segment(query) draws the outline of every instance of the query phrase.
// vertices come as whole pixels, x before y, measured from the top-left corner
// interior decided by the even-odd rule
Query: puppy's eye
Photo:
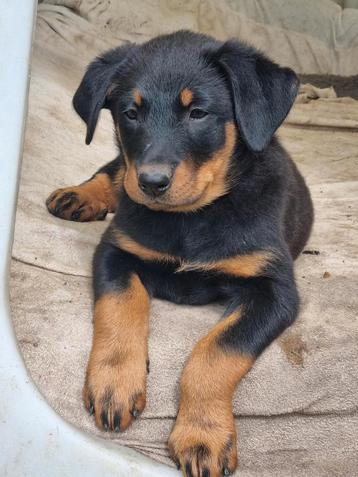
[[[133,120],[137,120],[138,116],[137,111],[134,109],[130,109],[124,112],[128,119]]]
[[[189,118],[193,120],[202,119],[209,114],[204,110],[197,108],[193,108],[190,113]]]

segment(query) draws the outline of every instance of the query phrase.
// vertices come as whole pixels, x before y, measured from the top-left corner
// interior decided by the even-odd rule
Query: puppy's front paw
[[[113,353],[92,351],[87,370],[86,380],[83,392],[84,402],[86,407],[90,414],[94,414],[96,425],[101,429],[108,430],[112,430],[116,432],[124,431],[131,423],[144,409],[146,402],[146,383],[147,367],[146,360],[132,356],[121,356],[119,351]]]
[[[237,466],[236,432],[230,404],[224,407],[222,401],[203,403],[198,407],[193,403],[182,402],[179,411],[176,423],[169,439],[169,449],[171,456],[186,477],[218,477],[230,475],[234,472]]]
[[[85,186],[74,186],[56,190],[50,195],[46,201],[46,205],[49,212],[57,217],[67,220],[85,222],[83,221],[104,220],[108,212],[107,204],[101,200]]]

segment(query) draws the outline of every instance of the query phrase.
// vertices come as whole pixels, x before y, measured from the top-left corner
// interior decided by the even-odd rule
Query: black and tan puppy
[[[91,142],[101,108],[109,108],[113,117],[119,150],[118,157],[100,170],[86,183],[54,192],[47,201],[48,211],[62,218],[81,221],[103,219],[108,211],[116,214],[96,250],[93,267],[95,303],[94,335],[84,390],[85,405],[101,429],[123,431],[145,407],[148,354],[147,342],[150,298],[154,296],[178,303],[203,304],[219,299],[227,301],[227,309],[221,320],[194,348],[182,374],[179,412],[169,440],[170,454],[188,476],[210,477],[230,474],[237,466],[236,435],[231,402],[235,388],[251,367],[257,357],[298,315],[298,298],[293,271],[293,260],[299,255],[310,233],[313,213],[309,192],[294,164],[273,135],[292,107],[298,88],[297,78],[290,69],[280,67],[250,47],[236,41],[219,42],[207,36],[182,31],[156,38],[142,45],[127,44],[104,54],[90,65],[74,97],[74,108],[87,124],[86,144]]]

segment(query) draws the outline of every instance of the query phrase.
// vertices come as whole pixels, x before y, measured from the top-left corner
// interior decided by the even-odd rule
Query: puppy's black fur
[[[87,125],[86,144],[91,142],[101,108],[108,108],[112,113],[120,153],[116,159],[99,170],[86,186],[100,177],[107,181],[117,199],[116,214],[95,253],[93,283],[96,302],[109,295],[120,294],[129,288],[133,275],[138,276],[149,295],[180,303],[199,305],[219,299],[227,302],[228,325],[217,330],[209,352],[215,346],[228,355],[256,358],[298,315],[298,298],[293,271],[293,261],[301,252],[308,238],[313,218],[312,204],[308,190],[297,168],[274,135],[293,104],[298,88],[297,76],[289,69],[280,67],[252,48],[237,41],[219,42],[207,36],[181,31],[174,34],[158,37],[142,45],[128,44],[106,53],[90,65],[73,100],[75,109]],[[73,191],[80,197],[77,203],[62,200],[64,192],[52,195],[48,202],[49,210],[59,216],[81,220],[81,189]],[[216,475],[208,463],[200,463],[199,453],[180,449],[177,427],[171,442],[172,455],[185,467],[196,456],[199,467]],[[213,456],[215,452],[201,436],[197,441]],[[137,184],[149,175],[154,183]],[[218,378],[213,370],[213,387]],[[182,388],[182,405],[186,395]],[[108,424],[106,411],[103,419]]]

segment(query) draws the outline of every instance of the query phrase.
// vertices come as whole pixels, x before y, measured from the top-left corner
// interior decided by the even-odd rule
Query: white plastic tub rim
[[[63,420],[45,401],[28,375],[18,347],[11,320],[9,304],[9,270],[17,196],[27,104],[31,47],[36,7],[36,0],[0,0],[0,193],[0,270],[1,274],[0,313],[0,477],[88,477],[139,476],[168,477],[180,475],[177,471],[149,459],[133,450],[115,445],[109,441],[86,434]]]

